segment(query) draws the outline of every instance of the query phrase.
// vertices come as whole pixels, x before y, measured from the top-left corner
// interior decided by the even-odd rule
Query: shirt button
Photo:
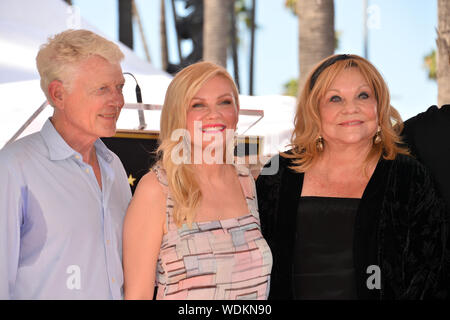
[[[113,276],[111,280],[112,280],[112,283],[115,283],[115,278]]]
[[[106,241],[107,245],[110,245],[110,240],[108,240]]]
[[[78,161],[80,158],[80,156],[76,155],[75,157]]]
[[[89,168],[86,168],[85,171],[87,173],[89,173]]]

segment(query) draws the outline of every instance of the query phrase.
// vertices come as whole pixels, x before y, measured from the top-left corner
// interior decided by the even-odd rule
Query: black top
[[[297,231],[294,249],[293,282],[294,299],[303,299],[334,300],[341,299],[357,299],[356,293],[355,274],[353,262],[353,232],[356,213],[361,199],[349,198],[309,197],[301,197],[299,201],[299,208],[297,214]]]

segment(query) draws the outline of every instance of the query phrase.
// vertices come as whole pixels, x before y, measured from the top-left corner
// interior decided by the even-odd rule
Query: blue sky
[[[382,73],[391,90],[392,105],[398,109],[404,120],[427,109],[431,105],[437,103],[437,86],[435,82],[427,79],[427,75],[423,65],[423,57],[435,48],[437,20],[437,0],[367,0],[370,10],[369,19],[369,49],[368,58]],[[283,84],[290,79],[298,76],[298,28],[297,17],[284,7],[284,0],[258,0],[256,14],[258,27],[256,35],[254,89],[256,95],[265,95],[282,94]],[[335,53],[351,53],[363,55],[363,0],[335,0],[335,29],[340,32],[340,45]],[[72,0],[80,10],[81,16],[113,39],[118,39],[118,27],[117,0]],[[149,46],[152,63],[157,67],[161,66],[159,31],[159,0],[136,0]],[[250,39],[249,32],[241,27],[239,36],[241,40],[239,59],[241,94],[248,94],[248,74]],[[173,22],[169,5],[166,14],[169,26],[169,54],[171,62],[177,60]],[[140,57],[145,57],[137,26],[135,26],[135,50]],[[184,52],[189,52],[190,48],[189,43],[183,43]],[[176,7],[179,12],[183,11],[182,2]],[[232,63],[228,68],[232,72]]]

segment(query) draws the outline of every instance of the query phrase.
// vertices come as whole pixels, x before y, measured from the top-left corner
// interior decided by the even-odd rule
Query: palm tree
[[[230,34],[231,38],[231,48],[233,64],[234,75],[234,79],[237,87],[240,92],[239,70],[238,48],[237,37],[236,16],[236,10],[234,6],[230,6],[230,14],[231,22],[230,20],[231,28]]]
[[[253,84],[254,64],[254,58],[255,38],[255,31],[256,27],[255,18],[255,12],[256,0],[252,0],[251,19],[251,34],[250,63],[250,67],[249,76],[250,74],[249,83],[249,94],[253,96]]]
[[[335,46],[334,17],[334,4],[333,0],[303,0],[297,1],[296,8],[297,14],[299,18],[299,64],[300,68],[299,87],[299,93],[302,88],[305,81],[309,73],[315,64],[329,55],[333,54]]]
[[[436,42],[437,44],[437,73],[438,95],[438,105],[441,106],[444,104],[450,104],[450,1],[446,0],[438,0],[438,28],[437,32],[438,34]]]
[[[431,52],[424,57],[424,63],[423,65],[427,72],[428,76],[428,78],[435,81],[437,80],[437,76],[436,71],[437,71],[436,66],[436,51],[434,48]]]
[[[228,48],[231,23],[230,22],[230,6],[234,7],[234,0],[225,1],[223,0],[208,0],[204,2],[204,14],[203,37],[203,59],[206,61],[210,61],[218,64],[224,67],[227,65],[227,48]]]
[[[168,55],[167,34],[166,28],[165,9],[165,0],[160,0],[160,35],[161,53],[162,69],[166,71],[167,71],[169,62]]]

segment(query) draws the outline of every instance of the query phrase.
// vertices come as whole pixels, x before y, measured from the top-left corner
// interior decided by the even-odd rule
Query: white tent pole
[[[37,117],[45,108],[48,104],[47,100],[40,105],[40,106],[32,115],[21,127],[5,145],[5,146],[15,141],[23,132],[29,125],[32,121],[34,121]]]

